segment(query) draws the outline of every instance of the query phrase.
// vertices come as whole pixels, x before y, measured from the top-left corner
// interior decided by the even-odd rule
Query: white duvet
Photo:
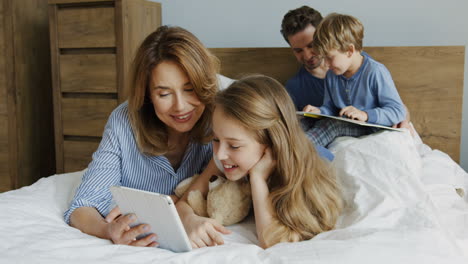
[[[343,190],[346,206],[335,230],[321,234],[308,241],[297,243],[282,243],[265,250],[258,248],[253,219],[249,218],[240,224],[228,227],[234,232],[224,237],[226,245],[216,247],[197,249],[187,253],[175,253],[157,248],[139,248],[112,244],[108,241],[87,235],[65,224],[62,217],[80,181],[82,172],[57,175],[42,179],[30,186],[21,189],[0,194],[0,263],[206,263],[359,263],[468,263],[468,202],[459,196],[455,189],[468,191],[467,184],[468,175],[444,153],[429,148],[417,139],[413,140],[409,133],[391,132],[381,132],[361,139],[343,138],[336,140],[331,148],[336,156],[333,164],[336,169]]]

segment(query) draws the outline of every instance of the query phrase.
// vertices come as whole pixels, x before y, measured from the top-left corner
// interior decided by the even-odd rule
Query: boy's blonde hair
[[[140,46],[133,61],[131,72],[131,82],[129,88],[128,108],[130,120],[137,144],[140,152],[150,155],[163,155],[169,151],[168,140],[168,132],[164,123],[156,116],[154,108],[150,98],[150,91],[153,69],[163,61],[172,61],[178,64],[186,73],[200,101],[206,106],[202,115],[190,132],[191,139],[200,143],[207,143],[211,138],[211,117],[213,109],[214,98],[218,90],[216,74],[219,68],[219,61],[191,32],[179,27],[161,26],[154,32],[147,36]]]
[[[338,188],[334,172],[329,164],[320,157],[312,143],[308,139],[299,124],[296,114],[295,107],[286,90],[279,82],[270,77],[259,75],[253,75],[236,81],[225,90],[218,93],[215,102],[215,107],[220,107],[228,117],[238,121],[246,128],[254,133],[257,141],[271,148],[276,165],[274,172],[270,175],[268,184],[270,192],[269,198],[274,209],[274,221],[262,235],[268,247],[280,242],[287,242],[307,240],[322,232],[333,229],[342,208],[341,194]]]
[[[335,49],[341,52],[347,52],[351,44],[354,45],[356,51],[361,51],[363,47],[364,28],[361,22],[353,16],[335,13],[331,13],[323,19],[317,28],[314,36],[313,47],[319,54],[324,55],[328,54],[331,50]]]

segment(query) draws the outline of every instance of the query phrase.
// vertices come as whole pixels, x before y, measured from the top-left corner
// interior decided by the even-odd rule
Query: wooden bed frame
[[[365,47],[365,51],[378,61],[384,64],[390,71],[403,101],[410,111],[412,122],[424,142],[433,148],[438,149],[450,155],[455,161],[459,162],[462,112],[463,88],[465,48],[461,46],[426,46],[424,47]],[[251,73],[261,73],[275,78],[284,84],[286,80],[293,76],[300,66],[293,55],[290,48],[212,48],[211,51],[221,60],[221,74],[231,78],[238,78],[243,75]]]
[[[364,50],[377,60],[385,64],[391,72],[397,87],[404,102],[410,110],[412,121],[424,142],[434,148],[439,149],[449,154],[455,161],[459,162],[460,146],[464,61],[464,47],[451,46],[449,47],[368,47]],[[295,74],[299,66],[290,48],[214,48],[210,50],[221,60],[221,73],[231,78],[239,78],[242,74],[255,73],[261,73],[275,78],[283,83]],[[74,151],[68,151],[66,158],[70,161],[65,171],[70,172],[86,168],[91,160],[92,153],[97,149],[102,131],[113,108],[105,107],[101,104],[93,104],[93,100],[89,98],[82,98],[87,106],[92,106],[93,113],[99,113],[99,115],[83,115],[73,110],[74,124],[79,124],[86,129],[96,131],[93,141],[86,142],[81,140],[68,141],[66,147]],[[77,110],[66,100],[62,106],[68,109]]]

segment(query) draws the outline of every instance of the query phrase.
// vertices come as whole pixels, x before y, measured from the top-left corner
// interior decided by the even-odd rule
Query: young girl
[[[215,109],[213,115],[213,148],[215,157],[221,162],[226,178],[235,181],[248,177],[251,187],[257,234],[261,247],[266,248],[280,242],[294,242],[310,239],[319,233],[333,229],[342,207],[342,201],[333,171],[325,160],[319,157],[314,147],[306,137],[299,124],[293,103],[283,86],[275,80],[266,76],[256,75],[237,80],[225,90],[220,92],[215,99]],[[192,241],[200,239],[192,235]]]

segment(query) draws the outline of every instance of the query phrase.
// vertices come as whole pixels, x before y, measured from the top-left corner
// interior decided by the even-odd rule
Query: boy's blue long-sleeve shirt
[[[368,116],[368,123],[390,126],[397,124],[404,120],[406,115],[406,111],[401,99],[396,88],[390,73],[384,65],[367,56],[363,56],[363,63],[357,72],[349,78],[342,75],[335,75],[332,71],[328,71],[325,80],[325,85],[324,102],[320,109],[322,114],[332,115],[337,116],[342,108],[352,105],[358,109],[367,112]]]

